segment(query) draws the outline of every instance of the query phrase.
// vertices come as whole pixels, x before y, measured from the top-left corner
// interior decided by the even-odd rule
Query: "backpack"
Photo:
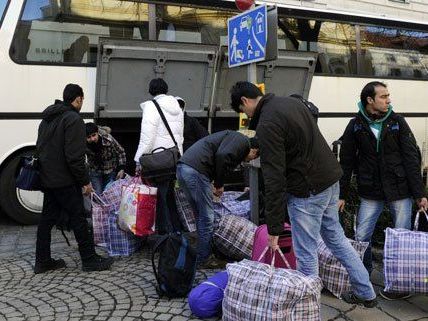
[[[195,233],[186,233],[177,232],[157,237],[157,241],[153,248],[152,259],[153,270],[158,284],[158,292],[159,296],[165,296],[169,298],[184,297],[189,293],[192,288],[196,270],[196,247],[197,237]],[[156,268],[155,259],[156,253],[159,253],[159,258],[157,267]]]
[[[289,96],[299,100],[305,105],[314,118],[316,123],[317,123],[319,116],[319,109],[316,105],[297,94],[293,94]]]

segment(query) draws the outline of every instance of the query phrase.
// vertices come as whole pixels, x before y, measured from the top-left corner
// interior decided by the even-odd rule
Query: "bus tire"
[[[17,222],[22,224],[29,225],[37,224],[40,218],[43,201],[43,193],[35,191],[34,192],[18,190],[15,185],[15,175],[19,162],[21,156],[31,154],[30,150],[16,154],[11,160],[10,159],[0,174],[0,205],[4,213]]]

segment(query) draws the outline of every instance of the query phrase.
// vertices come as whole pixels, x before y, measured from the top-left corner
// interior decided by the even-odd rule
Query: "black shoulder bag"
[[[164,124],[168,131],[173,141],[175,146],[170,148],[159,147],[155,149],[150,153],[142,155],[139,160],[141,165],[141,173],[144,179],[154,179],[159,182],[168,180],[175,179],[176,173],[176,168],[179,157],[180,159],[180,154],[178,146],[167,121],[159,105],[156,100],[152,100],[156,107]]]

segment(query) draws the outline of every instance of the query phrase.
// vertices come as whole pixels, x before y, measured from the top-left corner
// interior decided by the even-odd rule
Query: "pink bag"
[[[291,229],[290,224],[284,223],[284,232],[279,238],[278,244],[281,250],[284,255],[287,262],[281,257],[281,254],[278,250],[275,254],[274,266],[278,268],[287,268],[296,269],[296,260],[293,249],[292,244]],[[258,227],[255,233],[252,254],[252,260],[257,261],[268,264],[271,264],[272,260],[272,252],[265,249],[268,247],[268,236],[267,225],[265,224]]]

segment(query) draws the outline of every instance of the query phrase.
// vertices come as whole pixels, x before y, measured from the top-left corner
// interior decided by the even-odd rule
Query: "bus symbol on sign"
[[[229,67],[233,67],[251,63],[265,60],[266,56],[267,34],[267,6],[263,5],[233,17],[228,20],[228,45]]]

